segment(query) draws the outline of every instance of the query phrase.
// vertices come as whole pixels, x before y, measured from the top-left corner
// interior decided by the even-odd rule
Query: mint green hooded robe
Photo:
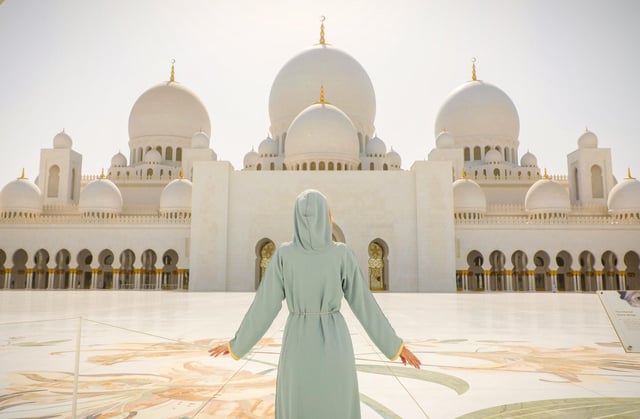
[[[230,353],[236,360],[246,355],[267,330],[281,309],[282,300],[286,299],[289,314],[284,332],[278,369],[276,393],[276,417],[289,419],[330,418],[360,418],[359,394],[353,348],[348,328],[340,310],[342,298],[344,297],[374,343],[390,359],[396,359],[403,348],[402,340],[397,336],[372,295],[362,274],[353,251],[345,244],[332,242],[328,202],[319,191],[308,190],[297,196],[294,214],[294,242],[282,244],[273,255],[255,297],[236,334],[229,344]]]

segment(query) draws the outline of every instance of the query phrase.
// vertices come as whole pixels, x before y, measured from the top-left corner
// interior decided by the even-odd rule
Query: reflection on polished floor
[[[77,417],[106,418],[164,418],[271,417],[274,412],[275,373],[286,314],[285,306],[255,350],[242,360],[208,358],[206,349],[232,336],[254,295],[250,293],[196,293],[149,291],[4,291],[0,292],[0,418],[71,417],[75,402]],[[424,368],[417,370],[384,361],[344,303],[343,312],[351,329],[357,359],[363,417],[443,418],[526,417],[640,417],[640,354],[625,354],[596,294],[503,293],[471,294],[402,294],[380,293],[375,295],[397,332],[423,361]],[[77,336],[80,348],[75,381]]]

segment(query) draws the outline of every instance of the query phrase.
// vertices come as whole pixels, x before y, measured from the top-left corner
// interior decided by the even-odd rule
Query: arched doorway
[[[529,291],[529,273],[527,268],[528,260],[526,255],[523,251],[519,250],[512,254],[511,260],[513,265],[512,277],[513,285],[513,290],[520,291]]]
[[[544,251],[538,251],[534,256],[534,263],[535,267],[534,276],[535,291],[548,291],[552,290],[551,279],[549,273],[549,268],[550,258],[548,254]]]
[[[21,249],[15,251],[12,260],[13,264],[12,271],[10,288],[21,289],[25,289],[27,284],[27,272],[26,263],[28,259],[28,256],[25,250]]]
[[[6,276],[5,271],[6,254],[1,248],[0,251],[0,289],[6,288],[10,287],[6,283],[7,274]]]
[[[93,260],[93,257],[90,251],[86,249],[79,252],[77,259],[78,264],[76,276],[76,288],[90,289],[92,280],[92,271],[91,264]]]
[[[66,289],[71,287],[69,269],[69,264],[71,260],[71,256],[69,250],[63,249],[56,253],[55,258],[55,267],[54,280],[53,288],[60,289]]]
[[[368,248],[368,253],[369,257],[368,262],[369,284],[371,290],[374,291],[388,290],[388,263],[387,258],[388,252],[388,248],[385,242],[378,238],[370,242]]]
[[[624,258],[624,262],[626,266],[625,274],[626,280],[626,290],[640,290],[640,258],[638,254],[634,251],[630,251],[625,254]]]
[[[594,255],[588,251],[584,251],[579,255],[580,273],[580,284],[582,291],[597,291],[597,281],[594,269],[595,259]]]
[[[47,264],[48,264],[50,258],[48,253],[45,249],[41,249],[36,252],[34,257],[35,271],[34,269],[33,277],[32,288],[37,289],[47,289],[49,285],[49,273]]]
[[[619,289],[618,281],[617,256],[611,251],[607,251],[603,253],[601,260],[603,267],[604,267],[602,275],[602,285],[604,290],[615,290]]]
[[[573,282],[572,260],[571,255],[566,251],[562,251],[557,254],[556,259],[556,263],[558,267],[556,280],[557,286],[557,291],[575,291],[574,280]]]
[[[99,271],[96,283],[96,288],[101,289],[113,289],[113,269],[114,255],[112,251],[108,249],[104,249],[99,255]]]
[[[157,260],[157,255],[152,249],[148,249],[143,252],[141,259],[142,267],[141,289],[156,289],[156,280],[157,282],[155,265]]]
[[[256,267],[255,288],[257,289],[260,284],[268,266],[271,259],[276,249],[275,244],[273,241],[267,238],[264,238],[257,242],[256,249],[256,261],[255,265]]]
[[[472,291],[484,291],[485,287],[485,281],[483,265],[484,261],[482,254],[478,251],[474,250],[469,253],[467,257],[468,269],[469,272],[468,277],[468,289]]]
[[[507,289],[507,285],[505,282],[506,277],[505,276],[506,273],[505,268],[506,257],[501,251],[495,250],[490,254],[489,261],[491,266],[490,273],[490,277],[489,282],[490,290],[499,291],[503,291]]]
[[[135,256],[134,252],[130,249],[125,249],[120,255],[120,263],[119,286],[120,289],[135,289],[135,271],[134,266],[135,260]]]
[[[173,290],[178,288],[178,275],[177,271],[178,255],[176,251],[172,249],[169,249],[163,254],[162,259],[163,266],[162,271],[162,279],[161,285],[162,289]]]

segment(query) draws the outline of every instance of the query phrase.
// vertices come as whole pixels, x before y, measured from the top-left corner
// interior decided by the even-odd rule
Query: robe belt
[[[327,315],[331,314],[338,313],[341,311],[339,310],[332,310],[334,311],[315,312],[289,312],[289,314],[296,315]]]

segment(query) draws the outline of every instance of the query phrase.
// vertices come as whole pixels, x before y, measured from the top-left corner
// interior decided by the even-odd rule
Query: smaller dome
[[[192,136],[191,143],[191,148],[198,149],[202,149],[207,148],[209,147],[210,139],[208,135],[203,131],[199,131]]]
[[[111,213],[116,214],[122,212],[123,202],[122,194],[116,185],[111,181],[103,177],[89,182],[83,189],[80,194],[79,207],[85,214],[92,212],[101,213]]]
[[[560,184],[548,178],[544,178],[537,181],[530,187],[525,197],[525,208],[528,212],[545,213],[554,213],[552,212],[567,213],[570,209],[570,204],[569,195],[566,189]]]
[[[578,142],[578,147],[581,148],[597,148],[598,146],[598,139],[596,135],[592,132],[587,129],[586,129],[584,133],[579,137]]]
[[[441,131],[438,135],[436,139],[436,147],[439,148],[454,148],[455,146],[455,140],[453,136],[446,131]]]
[[[180,179],[176,179],[168,183],[162,191],[160,199],[160,213],[171,212],[183,212],[191,210],[192,188],[192,182],[187,179],[181,178]]]
[[[127,165],[127,160],[125,156],[120,152],[119,152],[113,156],[111,160],[111,167],[126,167]]]
[[[161,154],[156,150],[154,149],[149,149],[145,154],[143,160],[144,163],[151,164],[157,164],[161,162],[162,160]]]
[[[379,137],[375,136],[370,139],[366,145],[366,155],[369,157],[377,157],[386,156],[387,153],[385,144]]]
[[[481,188],[478,183],[470,179],[463,178],[456,180],[453,184],[454,206],[454,212],[471,213],[485,213],[487,206],[485,193]]]
[[[32,215],[41,214],[43,207],[43,199],[42,194],[37,185],[23,176],[4,186],[0,194],[0,208],[4,214],[11,213],[22,213],[22,215]]]
[[[523,167],[538,167],[537,158],[531,153],[527,151],[521,158],[520,165]]]
[[[390,166],[400,168],[401,164],[401,157],[395,150],[394,152],[393,147],[390,152],[386,155],[387,159],[387,163],[388,162]]]
[[[498,164],[503,162],[504,161],[502,153],[496,149],[490,149],[485,155],[485,162],[488,164]]]
[[[266,137],[260,144],[258,148],[258,154],[262,157],[273,157],[278,155],[278,147],[276,142],[270,137]]]
[[[250,168],[255,167],[258,163],[260,158],[259,154],[252,149],[251,151],[250,151],[245,155],[243,160],[244,168]]]
[[[640,212],[640,181],[629,176],[613,187],[609,193],[608,202],[608,207],[610,212],[615,215],[620,214],[636,214]]]
[[[53,147],[57,149],[68,149],[72,148],[72,141],[71,137],[67,134],[63,131],[59,133],[54,137],[53,142]]]

